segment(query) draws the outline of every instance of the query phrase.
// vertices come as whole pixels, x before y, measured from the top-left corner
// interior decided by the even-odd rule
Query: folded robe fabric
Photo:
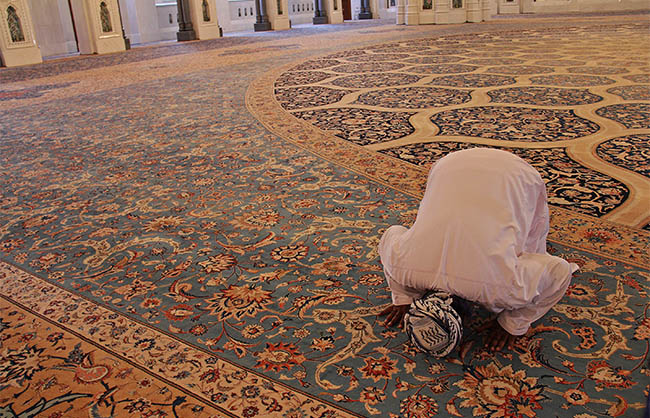
[[[524,160],[509,152],[493,149],[477,148],[452,153],[439,160],[430,171],[425,192],[414,224],[411,228],[397,225],[389,227],[379,242],[379,252],[395,306],[409,304],[423,296],[428,290],[439,289],[483,305],[489,310],[498,314],[499,324],[512,335],[522,335],[528,330],[531,323],[545,314],[563,295],[577,266],[546,252],[546,238],[549,227],[549,215],[545,185],[539,173]]]

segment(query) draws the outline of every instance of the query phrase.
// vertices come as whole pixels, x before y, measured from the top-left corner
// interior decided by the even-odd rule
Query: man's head
[[[431,290],[420,299],[414,301],[404,318],[404,328],[414,346],[419,350],[432,356],[440,358],[447,355],[460,343],[462,335],[462,323],[460,315],[452,306],[453,298],[449,293],[437,290]]]

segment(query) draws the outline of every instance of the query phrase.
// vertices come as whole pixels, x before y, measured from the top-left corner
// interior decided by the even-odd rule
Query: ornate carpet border
[[[358,173],[388,187],[411,196],[418,197],[422,195],[427,176],[426,170],[393,157],[369,150],[348,142],[295,117],[281,107],[273,93],[275,80],[287,70],[306,60],[300,60],[273,70],[266,73],[251,83],[246,93],[246,104],[250,112],[270,131],[284,140],[292,143],[332,163]],[[621,225],[551,206],[551,229],[548,240],[642,267],[650,266],[650,256],[647,251],[650,246],[650,232]]]
[[[252,406],[265,413],[266,417],[284,417],[293,412],[298,416],[323,415],[339,418],[351,418],[357,415],[226,360],[214,353],[203,350],[175,338],[151,326],[133,319],[117,311],[111,310],[70,291],[55,285],[5,262],[0,260],[0,294],[9,301],[38,316],[49,319],[52,324],[87,341],[99,341],[104,352],[134,365],[157,379],[188,393],[208,406],[221,412],[222,416],[234,417],[246,415],[244,409]],[[268,408],[268,403],[280,402],[291,407],[276,411]],[[171,364],[164,360],[176,355],[184,360],[181,364]],[[156,341],[155,347],[146,350],[141,347],[142,341]],[[219,405],[221,399],[229,399],[226,403]],[[114,333],[115,328],[120,330],[119,336]],[[253,392],[258,395],[252,398],[248,395]]]

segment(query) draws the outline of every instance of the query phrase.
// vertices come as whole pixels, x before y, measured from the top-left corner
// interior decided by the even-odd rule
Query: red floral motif
[[[54,222],[57,218],[58,220],[58,216],[54,215],[43,215],[41,216],[35,217],[25,221],[23,224],[24,228],[28,228],[47,225],[48,224]]]
[[[642,322],[637,328],[635,331],[634,338],[640,340],[646,339],[650,339],[650,318],[644,318]]]
[[[592,348],[596,345],[595,333],[591,327],[577,327],[572,330],[573,334],[574,334],[582,338],[582,340],[579,346],[579,350],[584,350]]]
[[[273,259],[277,261],[288,262],[292,262],[297,261],[307,256],[309,248],[303,245],[289,245],[285,246],[279,247],[271,251],[270,255]]]
[[[183,219],[179,217],[173,216],[164,216],[155,219],[146,223],[144,229],[149,232],[156,231],[162,231],[171,229],[177,227],[183,223]]]
[[[20,239],[9,239],[11,240],[7,240],[0,242],[0,251],[8,253],[16,249],[20,248],[24,244],[24,240]]]
[[[574,389],[570,389],[565,392],[563,396],[569,404],[578,405],[583,405],[587,404],[590,400],[588,395],[583,391]]]
[[[261,230],[275,225],[280,221],[280,216],[278,212],[274,210],[263,209],[263,210],[254,211],[238,216],[234,219],[230,221],[234,226],[245,230]]]
[[[360,395],[361,401],[365,403],[370,405],[374,405],[384,401],[387,398],[383,390],[370,386],[372,387],[367,387],[363,389]]]
[[[183,304],[179,304],[164,311],[165,317],[172,321],[181,321],[185,319],[194,314],[193,307],[189,305]]]
[[[435,399],[424,395],[417,394],[410,396],[402,401],[400,404],[400,409],[401,417],[406,418],[429,418],[435,416],[438,410],[438,405]]]
[[[122,286],[115,289],[115,292],[123,296],[125,300],[130,300],[135,297],[143,295],[155,289],[156,287],[153,282],[143,281],[136,279],[133,282]]]
[[[246,284],[241,286],[235,285],[231,285],[226,289],[221,290],[220,294],[214,294],[213,298],[207,299],[209,309],[212,315],[216,315],[219,320],[223,320],[232,317],[239,319],[246,316],[255,317],[259,311],[264,310],[267,305],[271,303],[271,296],[272,292],[264,290],[261,288]]]
[[[229,254],[222,253],[215,256],[208,257],[210,259],[197,263],[203,268],[206,273],[215,273],[227,270],[237,264],[237,259],[233,255]]]
[[[606,244],[610,244],[618,242],[621,238],[617,236],[612,231],[604,229],[590,228],[585,231],[583,236],[588,240],[593,242]]]
[[[470,369],[465,375],[463,380],[454,384],[462,389],[457,396],[464,399],[460,404],[461,407],[473,408],[473,414],[491,417],[491,418],[502,417],[522,418],[527,417],[531,418],[536,416],[535,409],[541,409],[540,401],[544,399],[543,386],[539,385],[536,378],[525,376],[525,370],[513,371],[511,364],[499,370],[497,364],[492,363],[485,366],[480,366]]]
[[[365,366],[359,369],[363,373],[363,377],[373,379],[374,382],[377,382],[381,379],[385,379],[390,380],[393,374],[397,373],[398,370],[395,366],[398,360],[393,360],[385,356],[378,359],[370,357],[364,359],[365,363]]]
[[[339,276],[343,274],[347,274],[351,268],[351,264],[349,259],[344,257],[336,257],[332,256],[327,259],[323,262],[312,265],[313,274],[317,275],[334,276]]]
[[[629,387],[636,384],[636,382],[630,380],[629,377],[630,372],[626,370],[623,370],[619,367],[613,367],[605,361],[600,360],[590,362],[587,368],[587,376],[596,382],[600,387],[614,388],[618,388],[620,389]]]
[[[272,371],[279,372],[283,369],[290,370],[295,366],[300,365],[307,359],[301,354],[300,355],[298,348],[292,343],[286,344],[282,342],[276,344],[267,342],[265,350],[255,353],[258,359],[255,367],[261,368],[265,371]]]

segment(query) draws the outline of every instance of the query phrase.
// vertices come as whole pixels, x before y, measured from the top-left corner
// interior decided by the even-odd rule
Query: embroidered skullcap
[[[404,325],[407,335],[414,346],[419,350],[432,356],[439,358],[446,356],[459,344],[462,336],[462,323],[460,315],[452,306],[453,298],[449,293],[438,290],[431,290],[423,297],[413,302],[404,318]]]

